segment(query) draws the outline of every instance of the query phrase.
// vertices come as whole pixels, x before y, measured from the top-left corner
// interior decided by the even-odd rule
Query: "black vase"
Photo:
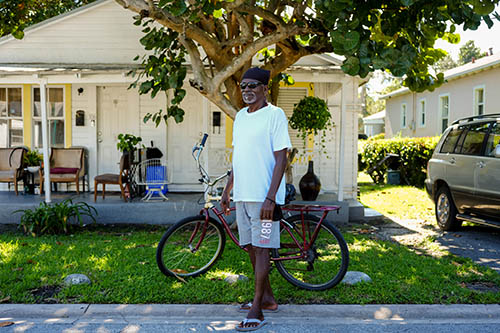
[[[320,191],[321,185],[319,178],[314,174],[313,167],[313,161],[309,161],[308,170],[306,174],[300,179],[299,186],[301,194],[303,200],[308,201],[315,201]]]

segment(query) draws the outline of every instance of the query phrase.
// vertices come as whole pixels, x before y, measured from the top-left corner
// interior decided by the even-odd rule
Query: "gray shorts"
[[[243,202],[239,201],[235,202],[236,212],[236,218],[238,227],[240,247],[250,244],[253,246],[263,248],[280,248],[280,234],[279,221],[264,221],[260,220],[260,213],[263,202]]]

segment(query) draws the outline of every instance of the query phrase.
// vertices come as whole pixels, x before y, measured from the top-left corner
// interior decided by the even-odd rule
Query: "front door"
[[[139,98],[136,91],[127,89],[127,86],[99,86],[97,89],[97,103],[98,125],[97,137],[98,163],[98,174],[111,173],[117,174],[119,171],[119,164],[121,153],[117,149],[118,136],[120,133],[139,134],[139,111],[138,106],[135,100]]]
[[[207,107],[207,103],[197,91],[189,87],[186,95],[181,105],[185,112],[184,119],[179,125],[173,119],[169,119],[167,132],[168,134],[168,168],[169,190],[174,191],[199,191],[203,189],[198,180],[200,176],[197,166],[194,160],[191,156],[193,146],[201,140],[204,132],[204,120]],[[209,149],[210,136],[202,156],[205,162]]]

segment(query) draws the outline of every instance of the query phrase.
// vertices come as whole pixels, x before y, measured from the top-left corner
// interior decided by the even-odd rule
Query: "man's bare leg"
[[[269,285],[270,293],[272,298],[272,290],[269,283],[269,249],[263,248],[253,247],[252,251],[254,256],[255,264],[254,263],[255,281],[255,290],[254,297],[251,308],[247,316],[247,319],[251,319],[255,318],[261,320],[265,320],[262,311],[262,305],[266,282],[266,280]],[[253,327],[258,325],[255,323],[249,323],[244,326],[247,327]]]
[[[261,305],[261,309],[272,310],[277,309],[278,305],[276,301],[270,284],[269,275],[269,269],[266,275],[263,288],[264,288]],[[248,244],[247,248],[254,272],[255,276],[255,268],[256,260],[253,246]],[[269,251],[268,254],[268,265],[270,265],[269,258]]]

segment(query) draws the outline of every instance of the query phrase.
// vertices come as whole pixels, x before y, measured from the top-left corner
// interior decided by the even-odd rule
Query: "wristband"
[[[266,200],[268,200],[272,202],[274,204],[276,204],[274,200],[273,200],[268,197],[266,197]]]

